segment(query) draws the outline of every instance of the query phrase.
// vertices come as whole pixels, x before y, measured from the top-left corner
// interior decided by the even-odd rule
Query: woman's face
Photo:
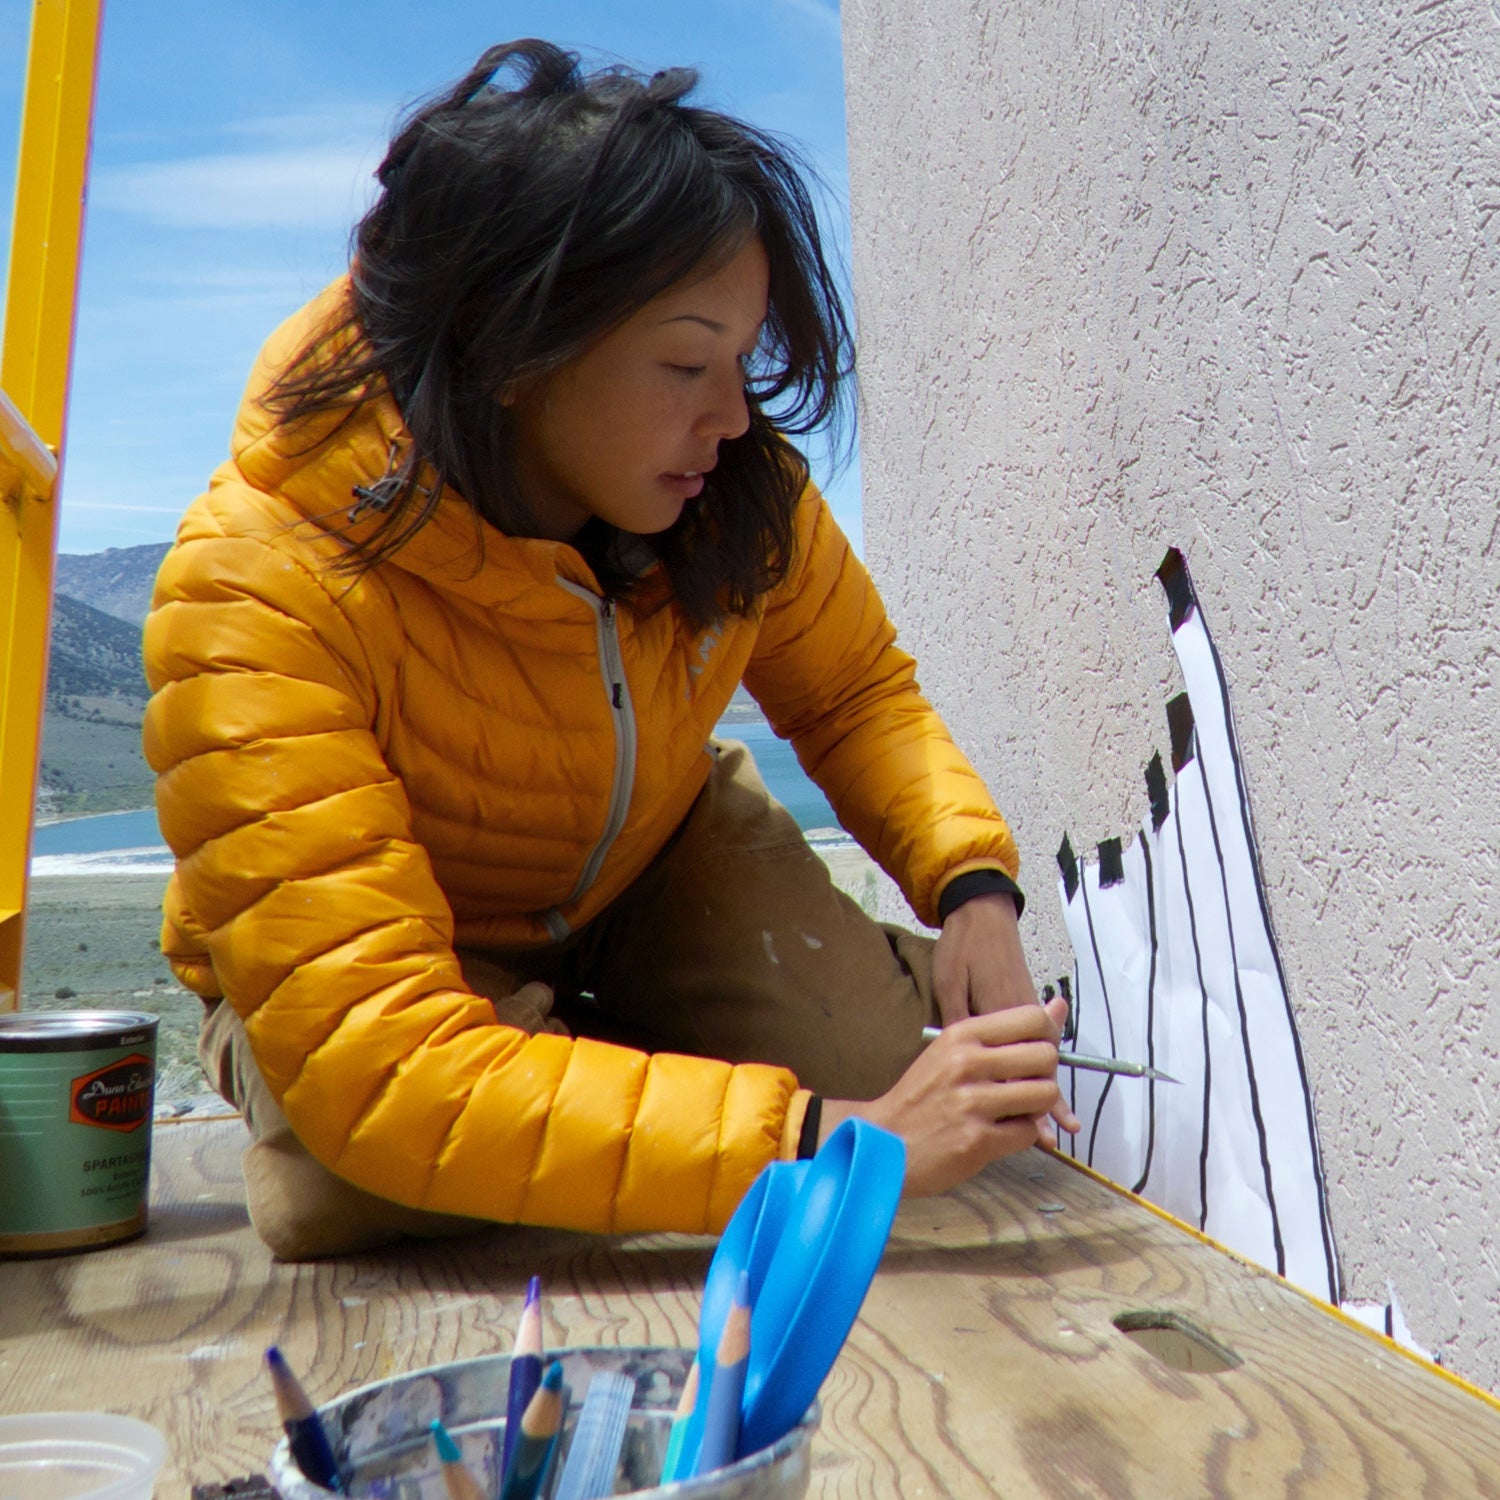
[[[521,491],[542,536],[566,541],[594,516],[632,534],[654,534],[671,527],[688,501],[700,493],[723,440],[743,435],[748,426],[744,362],[754,350],[768,310],[769,264],[764,247],[755,239],[711,273],[677,283],[661,293],[578,358],[524,389],[509,402],[515,421],[516,470]]]

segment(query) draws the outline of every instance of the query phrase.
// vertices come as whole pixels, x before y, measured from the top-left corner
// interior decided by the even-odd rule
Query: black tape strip
[[[1148,795],[1153,832],[1159,832],[1169,815],[1170,807],[1166,775],[1159,751],[1154,753],[1145,770],[1145,779]]]
[[[1099,866],[1099,883],[1101,890],[1123,883],[1124,877],[1122,847],[1121,840],[1117,837],[1101,841],[1097,847]]]
[[[1169,606],[1170,627],[1175,632],[1188,617],[1197,605],[1196,596],[1183,553],[1173,546],[1168,551],[1156,574],[1166,593]]]
[[[1179,772],[1195,758],[1194,734],[1195,722],[1192,708],[1187,693],[1183,692],[1169,701],[1166,707],[1170,739],[1171,755],[1174,773]]]
[[[1075,896],[1079,883],[1079,874],[1077,860],[1066,832],[1057,854],[1057,861],[1064,883],[1067,900],[1071,902]]]

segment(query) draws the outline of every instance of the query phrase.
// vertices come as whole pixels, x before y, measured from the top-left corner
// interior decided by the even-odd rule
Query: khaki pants
[[[891,1086],[919,1051],[921,1027],[938,1019],[931,988],[932,939],[872,921],[834,885],[788,812],[769,796],[745,746],[724,741],[706,787],[676,835],[643,875],[593,922],[558,947],[520,952],[458,951],[467,983],[494,1003],[499,1020],[531,1031],[564,1029],[642,1048],[784,1065],[814,1092],[835,1097],[873,1099]],[[250,1216],[261,1236],[282,1260],[307,1259],[370,1248],[401,1237],[446,1235],[481,1226],[481,1222],[410,1209],[372,1196],[333,1175],[303,1149],[256,1069],[241,1020],[222,1002],[205,1017],[198,1050],[206,1076],[221,1095],[241,1109],[253,1137],[243,1159]]]

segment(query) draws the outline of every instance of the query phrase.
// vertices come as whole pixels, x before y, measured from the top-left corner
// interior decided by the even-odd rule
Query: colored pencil
[[[305,1477],[326,1489],[339,1493],[345,1492],[344,1480],[317,1412],[277,1347],[270,1346],[265,1356],[278,1412],[294,1460]]]
[[[726,1318],[711,1377],[702,1436],[694,1474],[702,1475],[732,1463],[735,1459],[741,1419],[741,1405],[749,1356],[751,1315],[748,1272],[740,1271],[734,1301]]]
[[[689,1424],[696,1402],[700,1381],[698,1360],[694,1359],[688,1370],[682,1394],[670,1429],[659,1482],[666,1484],[678,1478],[683,1445]]]
[[[632,1376],[604,1370],[594,1372],[587,1388],[554,1495],[554,1500],[601,1500],[614,1494],[616,1473],[637,1385]]]
[[[524,1414],[540,1383],[542,1375],[543,1334],[540,1303],[541,1283],[539,1276],[532,1276],[529,1281],[512,1353],[507,1390],[506,1424],[502,1446],[501,1475],[508,1471]]]
[[[482,1486],[463,1462],[461,1451],[440,1420],[434,1419],[430,1425],[440,1462],[446,1491],[450,1500],[486,1500]]]
[[[1059,1064],[1082,1070],[1124,1076],[1145,1078],[1164,1082],[1179,1083],[1174,1077],[1143,1063],[1081,1054],[1059,1049],[1058,1058]],[[942,1028],[930,1026],[923,1028],[922,1036],[923,1042],[931,1042],[941,1034]]]
[[[499,1500],[534,1500],[540,1492],[554,1451],[564,1415],[563,1370],[560,1362],[554,1360],[548,1367],[519,1424],[519,1435],[502,1482]]]

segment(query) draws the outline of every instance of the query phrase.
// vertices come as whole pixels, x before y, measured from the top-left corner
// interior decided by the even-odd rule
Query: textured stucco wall
[[[1500,1388],[1500,691],[1500,475],[1496,475],[1500,237],[1500,13],[1465,0],[1380,6],[844,0],[856,301],[861,343],[866,555],[934,697],[1014,822],[1033,896],[1029,941],[1039,979],[1068,967],[1052,858],[1065,828],[1079,847],[1134,829],[1144,812],[1143,764],[1166,739],[1161,704],[1178,687],[1155,568],[1171,542],[1185,550],[1228,674],[1272,908],[1313,1079],[1348,1296],[1383,1301],[1391,1278],[1417,1338],[1474,1381]]]

